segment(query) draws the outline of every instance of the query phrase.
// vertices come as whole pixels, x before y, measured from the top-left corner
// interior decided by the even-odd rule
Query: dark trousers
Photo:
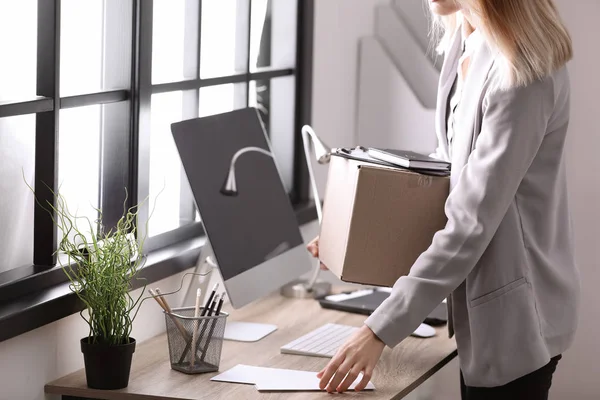
[[[560,355],[551,359],[549,363],[543,367],[531,373],[502,386],[489,388],[473,387],[466,386],[461,372],[460,376],[461,394],[462,400],[548,400],[548,396],[552,381],[552,376],[556,369],[558,362],[561,358]]]

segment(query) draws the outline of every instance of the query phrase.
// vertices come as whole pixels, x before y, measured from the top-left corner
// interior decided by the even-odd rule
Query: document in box
[[[212,378],[212,381],[253,384],[260,391],[319,391],[319,380],[316,376],[316,372],[250,366],[246,365],[237,365],[229,370]],[[362,380],[362,375],[351,385],[350,390],[353,390],[356,385]],[[370,381],[365,390],[373,390],[376,388]]]

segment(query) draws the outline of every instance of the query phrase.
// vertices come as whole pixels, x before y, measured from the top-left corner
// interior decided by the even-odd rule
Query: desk
[[[129,387],[118,391],[101,391],[87,388],[83,369],[47,384],[44,391],[48,394],[110,400],[151,400],[164,399],[168,400],[193,399],[332,399],[326,392],[270,393],[260,393],[251,385],[211,382],[210,378],[217,374],[188,375],[174,371],[170,367],[166,337],[164,333],[139,345],[134,354]],[[231,320],[270,323],[278,326],[278,330],[258,342],[246,343],[225,341],[219,371],[224,371],[238,364],[318,371],[326,365],[330,359],[280,354],[279,347],[328,322],[358,326],[362,325],[365,317],[360,315],[322,309],[316,301],[284,298],[277,293],[238,310],[229,315]],[[374,373],[373,382],[378,390],[364,393],[349,392],[344,398],[360,396],[371,399],[401,399],[421,384],[456,356],[456,344],[453,338],[449,340],[446,327],[437,328],[437,337],[426,339],[408,338],[393,350],[386,348]],[[163,314],[156,309],[157,318],[162,318]]]

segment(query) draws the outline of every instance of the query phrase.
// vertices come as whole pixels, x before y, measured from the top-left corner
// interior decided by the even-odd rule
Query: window
[[[298,3],[294,0],[247,0],[227,1],[217,0],[191,1],[153,0],[152,51],[150,103],[150,117],[151,134],[148,140],[150,153],[141,163],[141,171],[148,171],[148,187],[139,194],[150,199],[152,213],[149,224],[149,243],[152,247],[171,241],[169,233],[187,225],[199,224],[190,189],[170,132],[170,124],[185,119],[211,115],[250,106],[260,108],[267,126],[282,132],[272,135],[274,148],[288,191],[292,190],[294,158],[294,71],[296,51],[296,34]],[[269,107],[271,92],[278,107]]]
[[[57,230],[47,212],[36,203],[27,183],[34,185],[39,202],[53,201],[52,191],[62,193],[70,210],[93,221],[101,208],[108,228],[121,216],[124,202],[130,206],[146,199],[139,215],[142,222],[152,213],[147,233],[146,251],[151,251],[203,235],[202,225],[171,134],[170,124],[186,119],[211,115],[249,106],[259,109],[290,196],[295,203],[309,199],[301,150],[297,144],[300,125],[308,121],[310,100],[310,48],[312,21],[303,28],[302,21],[312,13],[312,2],[293,0],[52,0],[0,1],[0,52],[9,61],[0,63],[0,156],[2,163],[0,190],[0,287],[23,288],[12,292],[24,294],[56,283],[58,278],[37,280],[35,288],[27,283],[31,277],[56,270]]]

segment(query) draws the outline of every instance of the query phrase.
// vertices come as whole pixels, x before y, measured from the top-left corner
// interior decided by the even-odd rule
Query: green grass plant
[[[139,205],[127,209],[124,201],[123,213],[114,228],[106,230],[103,221],[102,211],[98,208],[97,228],[88,217],[77,216],[71,213],[63,196],[55,193],[55,205],[48,201],[45,206],[37,203],[49,212],[61,236],[56,253],[59,265],[64,271],[70,282],[69,288],[83,303],[87,308],[79,313],[89,326],[88,343],[99,343],[109,345],[117,345],[129,343],[133,324],[142,303],[146,285],[145,283],[138,296],[131,296],[132,281],[143,279],[137,276],[143,266],[143,249],[145,238],[137,238]]]

